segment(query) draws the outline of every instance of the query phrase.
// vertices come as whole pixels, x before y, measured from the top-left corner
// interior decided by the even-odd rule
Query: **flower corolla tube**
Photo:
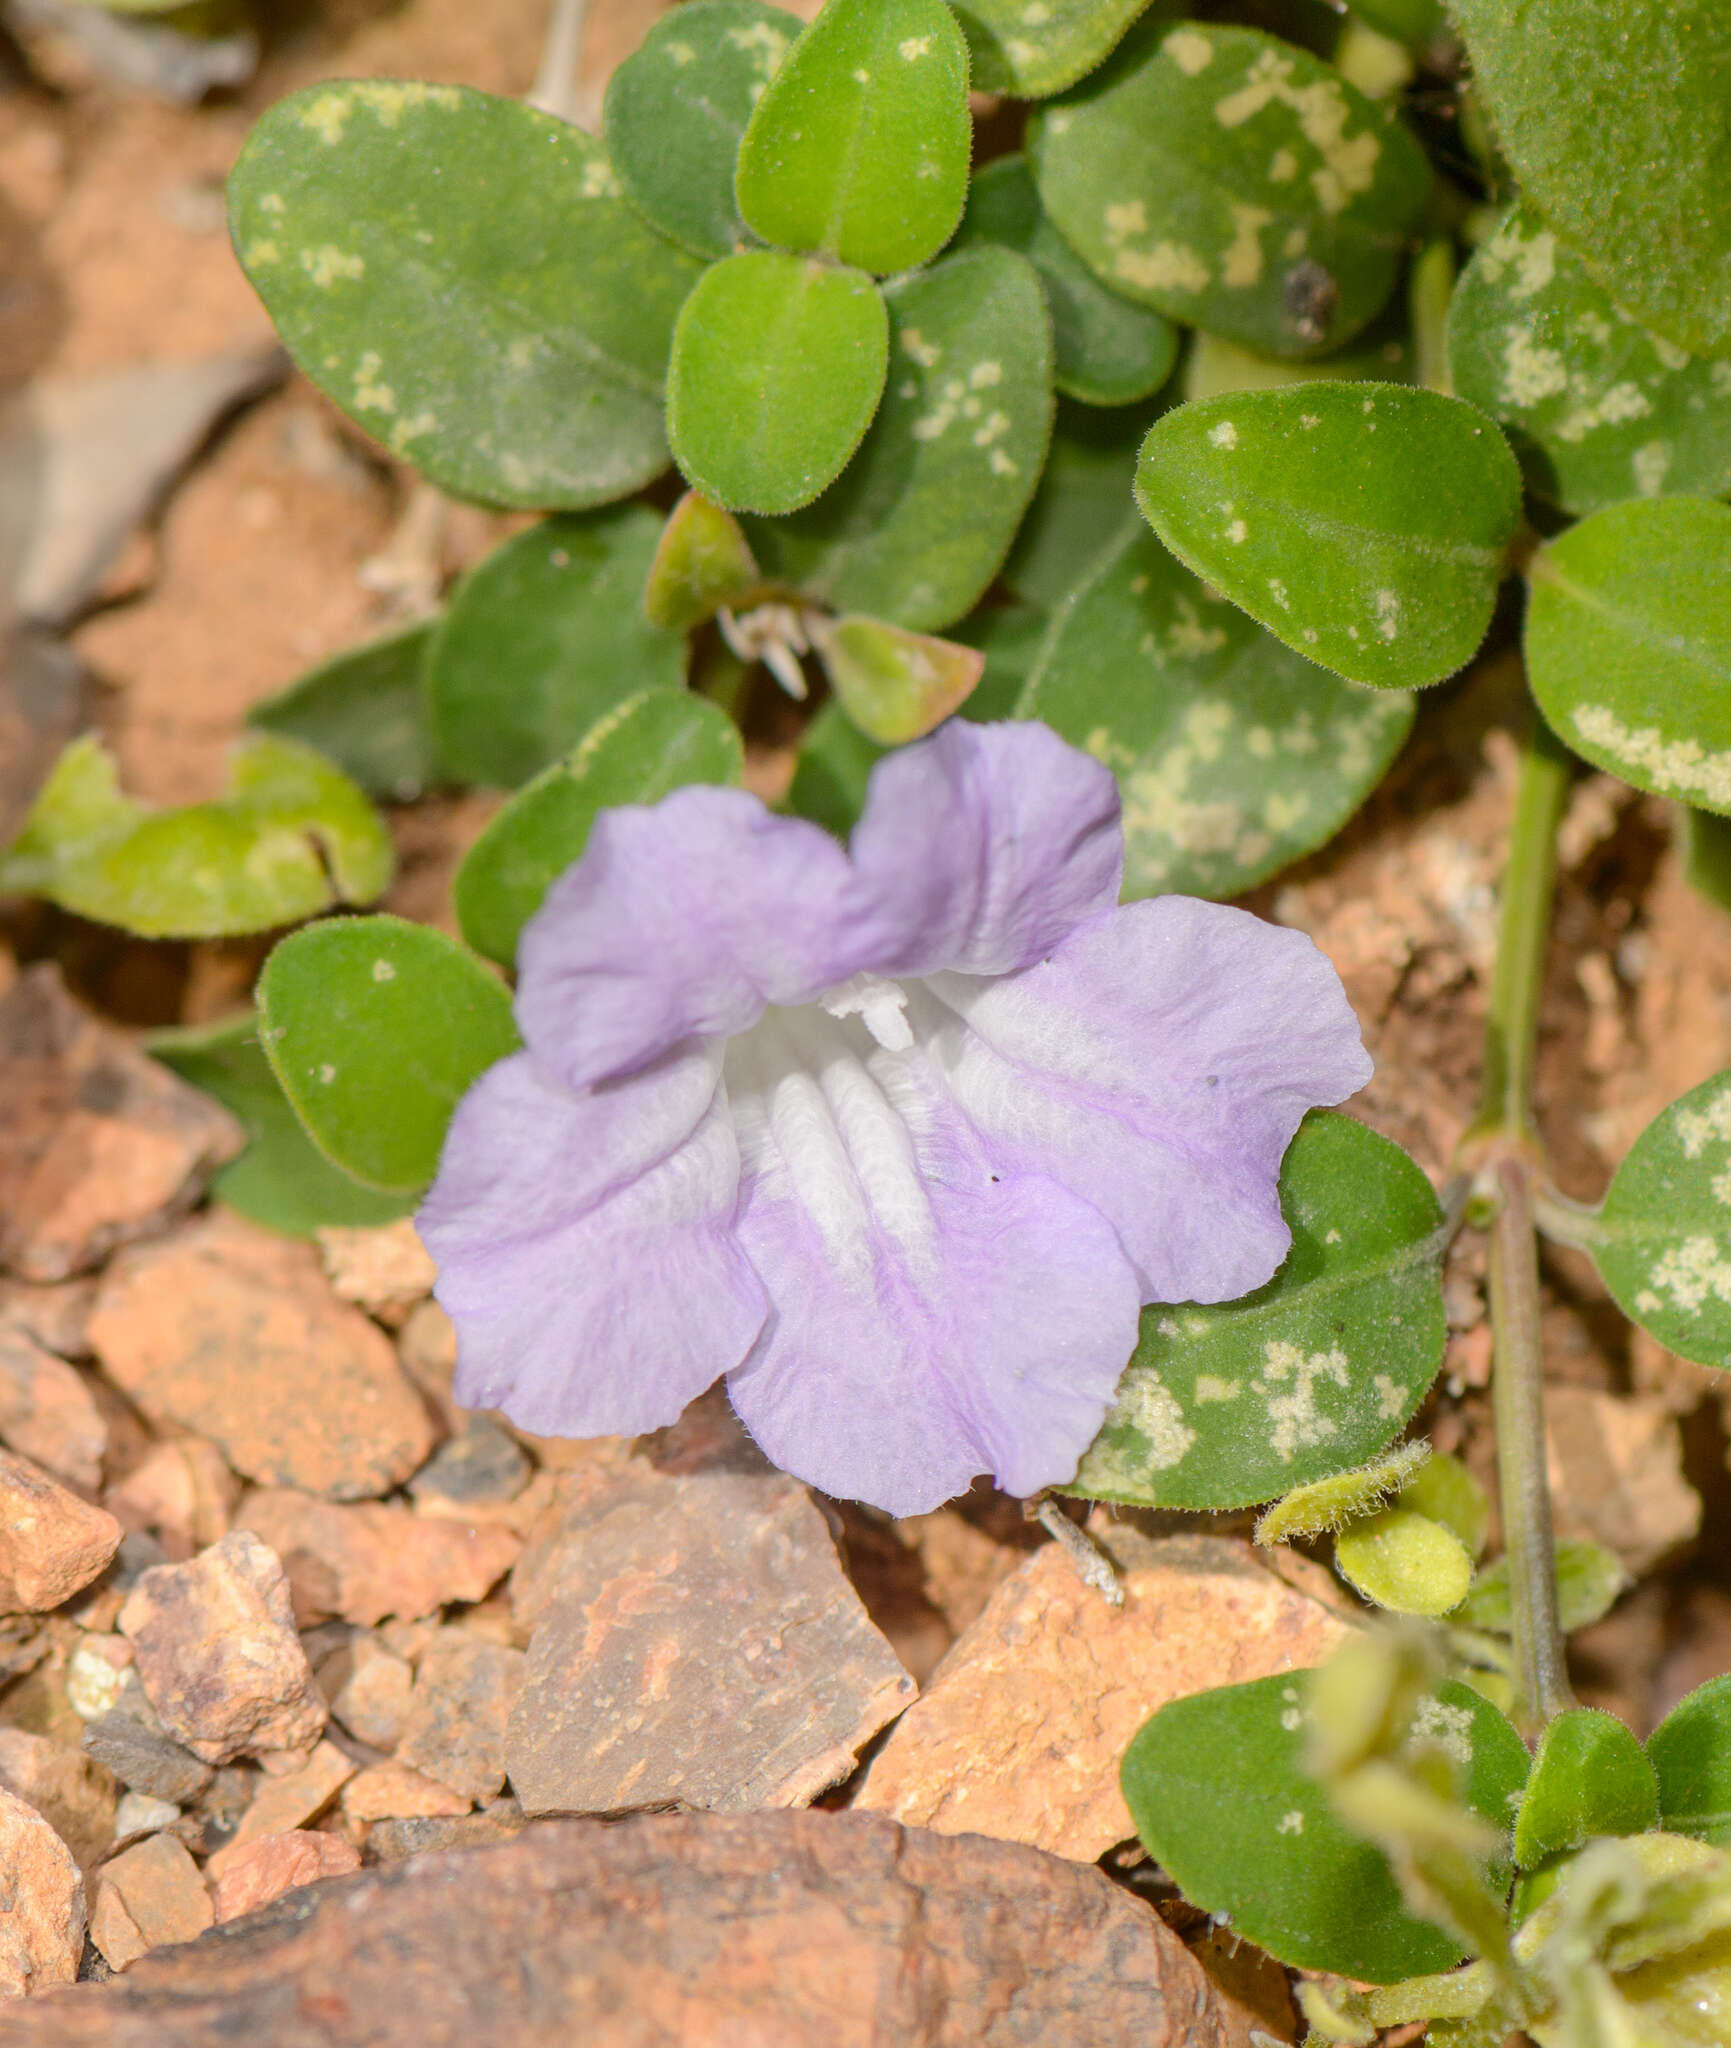
[[[1307,1109],[1344,1100],[1371,1069],[1336,971],[1307,937],[1233,908],[1172,895],[1118,906],[1123,854],[1117,787],[1107,769],[1039,725],[954,722],[878,764],[849,846],[735,788],[683,787],[653,806],[607,810],[522,937],[516,1010],[525,1048],[485,1073],[459,1105],[419,1221],[459,1343],[456,1397],[549,1436],[623,1435],[663,1426],[721,1376],[743,1424],[774,1463],[823,1490],[903,1515],[929,1510],[986,1473],[1021,1497],[1071,1478],[1109,1408],[1147,1303],[1233,1299],[1271,1278],[1290,1244],[1276,1194],[1281,1157]]]

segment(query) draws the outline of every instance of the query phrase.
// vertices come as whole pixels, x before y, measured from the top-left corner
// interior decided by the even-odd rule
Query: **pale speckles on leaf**
[[[357,410],[378,412],[388,416],[396,411],[396,398],[392,388],[380,380],[381,358],[377,352],[367,352],[355,367],[353,403]]]
[[[1261,230],[1272,222],[1274,216],[1269,210],[1235,201],[1231,207],[1235,235],[1222,260],[1222,281],[1228,288],[1244,289],[1257,285],[1263,274],[1264,258],[1260,237]]]
[[[1510,219],[1495,233],[1485,248],[1483,258],[1487,275],[1494,283],[1510,272],[1508,295],[1519,302],[1531,298],[1551,284],[1555,271],[1556,238],[1547,229],[1528,236],[1517,219]]]
[[[1283,579],[1272,577],[1267,580],[1270,597],[1281,610],[1290,610],[1291,606],[1289,593]]]
[[[1169,290],[1196,293],[1206,289],[1213,275],[1199,254],[1187,245],[1164,240],[1145,252],[1122,247],[1115,253],[1113,271],[1127,283],[1146,290]]]
[[[248,243],[244,253],[244,262],[249,269],[273,266],[281,261],[280,247],[274,239],[259,238]]]
[[[1272,1341],[1266,1345],[1258,1385],[1272,1429],[1272,1445],[1283,1462],[1289,1462],[1298,1449],[1311,1447],[1337,1434],[1339,1425],[1317,1407],[1318,1382],[1328,1381],[1344,1390],[1351,1384],[1348,1360],[1338,1346],[1306,1355],[1292,1343]]]
[[[331,90],[317,94],[297,110],[296,118],[301,126],[317,134],[326,147],[334,147],[339,144],[353,108],[353,98],[347,90]]]
[[[1392,589],[1378,589],[1374,597],[1377,631],[1384,640],[1391,643],[1398,637],[1400,620],[1400,600],[1397,592]]]
[[[1248,528],[1246,522],[1240,517],[1233,517],[1223,530],[1225,538],[1233,545],[1241,545],[1248,539]]]
[[[1571,715],[1576,732],[1588,746],[1599,748],[1621,766],[1649,779],[1662,793],[1684,795],[1701,800],[1714,810],[1731,810],[1731,751],[1705,749],[1695,739],[1668,740],[1657,727],[1629,728],[1608,706],[1588,704],[1577,707]]]
[[[1209,430],[1208,438],[1211,444],[1222,449],[1231,449],[1236,447],[1238,438],[1235,424],[1228,420],[1222,420]]]
[[[262,195],[258,202],[258,211],[274,217],[280,217],[286,213],[286,203],[281,194],[273,192]]]
[[[663,55],[678,69],[682,69],[696,60],[696,51],[690,44],[677,41],[671,41],[664,45]]]
[[[1314,430],[1320,423],[1320,416],[1314,414],[1306,413],[1301,415],[1300,420],[1301,427],[1306,430]]]
[[[975,365],[969,373],[968,380],[970,388],[977,390],[995,388],[1003,382],[1003,368],[1001,362],[994,360],[983,360]]]
[[[1453,1705],[1433,1696],[1425,1696],[1418,1701],[1408,1741],[1413,1746],[1429,1745],[1441,1750],[1463,1769],[1471,1765],[1473,1754],[1473,1716],[1469,1709]]]
[[[1655,1263],[1649,1275],[1650,1290],[1637,1299],[1645,1313],[1655,1313],[1663,1304],[1663,1296],[1669,1294],[1672,1308],[1687,1316],[1697,1315],[1710,1297],[1731,1305],[1731,1259],[1725,1258],[1718,1243],[1711,1236],[1697,1235],[1667,1250]]]
[[[1282,1835],[1296,1835],[1304,1833],[1305,1816],[1302,1810],[1292,1809],[1282,1814],[1277,1826],[1277,1832]]]
[[[1378,1415],[1386,1421],[1398,1421],[1407,1406],[1407,1394],[1388,1374],[1377,1374],[1372,1383],[1378,1398]]]
[[[347,87],[355,100],[372,112],[385,128],[395,128],[405,111],[432,106],[450,112],[462,106],[462,96],[456,88],[413,81],[370,81]]]
[[[1639,446],[1631,455],[1631,471],[1637,494],[1643,497],[1654,498],[1662,494],[1665,480],[1674,459],[1673,444],[1659,440]]]
[[[328,290],[338,281],[355,282],[365,274],[365,261],[359,254],[342,250],[327,243],[316,249],[302,249],[299,260],[302,268],[316,289]]]
[[[1236,128],[1272,103],[1282,104],[1297,114],[1301,131],[1322,161],[1309,177],[1319,205],[1330,215],[1341,213],[1352,199],[1370,189],[1382,151],[1381,139],[1368,128],[1349,138],[1346,132],[1352,111],[1338,80],[1330,77],[1299,88],[1291,83],[1295,66],[1291,58],[1266,49],[1258,54],[1241,86],[1215,103],[1215,117],[1224,128]]]
[[[1516,326],[1507,328],[1503,356],[1503,395],[1506,403],[1522,409],[1534,406],[1566,390],[1569,382],[1567,367],[1560,351],[1536,345],[1527,329]]]
[[[919,329],[910,326],[903,330],[900,337],[900,344],[904,352],[924,369],[934,369],[942,362],[943,349],[940,344],[928,342]]]
[[[904,62],[911,63],[921,61],[931,53],[932,38],[928,36],[906,38],[898,46],[898,54]]]
[[[1709,1142],[1731,1144],[1731,1089],[1727,1089],[1700,1110],[1679,1110],[1675,1122],[1676,1133],[1688,1159],[1697,1159]]]
[[[1207,36],[1192,28],[1181,27],[1174,30],[1164,41],[1162,49],[1186,76],[1195,77],[1208,67],[1214,56],[1214,46]]]
[[[386,983],[396,980],[397,968],[386,958],[376,958],[371,971],[374,983]]]
[[[1196,1378],[1193,1390],[1194,1400],[1199,1404],[1229,1403],[1239,1397],[1241,1386],[1237,1379],[1224,1380],[1215,1375],[1203,1374]]]
[[[1286,184],[1296,176],[1299,166],[1297,157],[1292,150],[1283,146],[1275,152],[1269,163],[1267,174],[1268,182],[1272,184]]]
[[[580,189],[583,197],[590,200],[611,200],[623,197],[623,187],[606,157],[597,156],[590,159],[583,167]]]

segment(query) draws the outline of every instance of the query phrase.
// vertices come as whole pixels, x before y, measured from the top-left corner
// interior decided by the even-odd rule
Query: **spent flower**
[[[1236,909],[1175,896],[1118,905],[1123,853],[1117,788],[1108,770],[1040,725],[955,723],[880,762],[849,846],[736,790],[687,786],[654,805],[607,811],[523,935],[516,1009],[526,1048],[487,1072],[460,1105],[420,1221],[459,1340],[458,1396],[546,1435],[624,1434],[662,1426],[723,1375],[741,1420],[777,1465],[827,1491],[904,1515],[931,1509],[985,1472],[1019,1496],[1072,1478],[1135,1344],[1144,1303],[1234,1299],[1269,1279],[1290,1243],[1276,1192],[1281,1158],[1304,1113],[1362,1087],[1371,1067],[1336,972],[1308,938]]]

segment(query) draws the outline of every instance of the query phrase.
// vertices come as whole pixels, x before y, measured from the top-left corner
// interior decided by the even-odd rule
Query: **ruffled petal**
[[[538,1435],[627,1435],[662,1426],[744,1357],[760,1330],[768,1304],[733,1231],[739,1160],[733,1128],[719,1084],[720,1048],[701,1044],[604,1088],[573,1094],[521,1053],[494,1066],[460,1103],[417,1227],[439,1267],[436,1295],[456,1326],[459,1352],[455,1393],[464,1405],[498,1408]]]
[[[729,1082],[744,1155],[739,1236],[774,1305],[756,1347],[728,1383],[740,1417],[772,1461],[823,1490],[901,1515],[928,1511],[989,1471],[1006,1490],[1023,1496],[1069,1478],[1100,1426],[1137,1337],[1140,1299],[1134,1274],[1111,1225],[1082,1200],[1038,1172],[995,1172],[921,1051],[870,1050],[858,1028],[819,1019],[809,1030],[832,1035],[830,1056],[814,1042],[730,1052]],[[851,1028],[852,1049],[835,1049]]]
[[[1307,937],[1235,909],[1179,896],[1132,903],[1077,931],[1047,960],[997,982],[942,974],[925,985],[909,1015],[948,1078],[958,1104],[1006,1165],[1055,1177],[1112,1221],[1137,1271],[1144,1300],[1212,1302],[1236,1298],[1270,1279],[1291,1243],[1278,1203],[1278,1172],[1286,1148],[1308,1109],[1345,1100],[1370,1078],[1371,1064],[1335,969]]]
[[[1025,967],[1048,952],[1079,924],[1115,905],[1122,879],[1123,847],[1117,786],[1108,769],[1037,722],[979,725],[955,718],[927,741],[892,754],[874,769],[850,849],[860,885],[873,904],[890,949],[870,966],[884,975],[922,975],[941,968],[976,974],[1001,974]]]
[[[522,935],[516,1013],[526,1044],[547,1069],[573,1088],[635,1070],[689,1037],[732,1034],[746,1029],[768,1004],[801,1003],[868,964],[873,939],[857,930],[853,872],[843,849],[816,825],[771,815],[757,798],[739,790],[694,785],[676,791],[653,807],[624,807],[600,813],[582,858],[558,880]]]

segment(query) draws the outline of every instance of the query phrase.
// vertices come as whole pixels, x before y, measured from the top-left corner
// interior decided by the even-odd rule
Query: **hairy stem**
[[[1572,1703],[1556,1599],[1554,1546],[1547,1479],[1533,1167],[1537,1145],[1531,1101],[1539,1009],[1556,873],[1556,838],[1572,774],[1568,757],[1536,716],[1525,740],[1503,887],[1496,960],[1489,998],[1481,1112],[1469,1142],[1484,1190],[1497,1204],[1489,1246],[1490,1313],[1494,1350],[1493,1400],[1501,1513],[1510,1580],[1515,1723],[1530,1734]]]
[[[575,119],[580,54],[589,0],[551,0],[551,12],[537,78],[526,100],[529,105],[570,123]]]
[[[1490,1312],[1494,1336],[1493,1402],[1501,1514],[1510,1588],[1515,1723],[1526,1735],[1538,1732],[1555,1715],[1572,1705],[1556,1595],[1555,1554],[1546,1460],[1537,1250],[1531,1206],[1530,1167],[1511,1153],[1495,1163],[1495,1187],[1501,1203],[1491,1231],[1489,1263]]]

